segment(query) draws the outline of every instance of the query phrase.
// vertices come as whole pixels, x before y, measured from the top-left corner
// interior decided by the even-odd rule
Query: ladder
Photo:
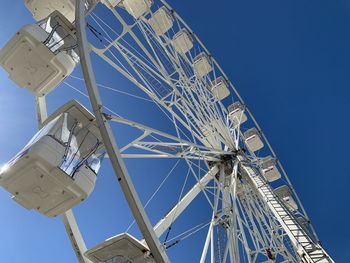
[[[269,184],[265,182],[265,181],[260,174],[248,166],[242,166],[252,183],[254,187],[266,202],[268,206],[279,222],[289,237],[301,259],[305,263],[334,263],[334,262],[321,246],[313,241],[311,237],[308,234],[297,221],[296,219],[286,207],[280,199],[278,198]]]

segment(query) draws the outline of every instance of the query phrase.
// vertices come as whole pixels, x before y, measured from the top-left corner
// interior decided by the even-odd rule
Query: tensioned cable
[[[89,96],[77,88],[70,84],[65,81],[63,83],[72,89],[85,97],[89,99]],[[114,111],[108,107],[107,106],[103,106],[103,108],[104,108],[111,113],[121,118],[122,118],[122,116]]]
[[[145,208],[146,208],[165,183],[169,177],[175,169],[180,161],[182,159],[179,159],[171,169],[163,180],[151,196],[146,203],[144,207]],[[128,227],[125,232],[128,232],[135,223],[136,222],[134,219],[133,221]]]
[[[178,244],[180,242],[195,234],[201,230],[207,227],[211,222],[211,221],[207,223],[202,223],[196,226],[189,230],[188,230],[181,234],[176,237],[173,238],[168,241],[169,242],[173,241],[173,240],[177,239],[176,241],[171,244],[167,246],[166,245],[166,249],[168,249],[173,246]],[[189,234],[185,235],[184,235],[186,232]],[[192,231],[193,232],[190,232],[193,229],[196,229]],[[201,225],[203,226],[200,226]]]
[[[122,94],[135,98],[150,102],[154,103],[153,102],[151,99],[146,98],[123,91],[106,85],[100,84],[97,83],[97,86],[102,88],[116,92]],[[84,81],[84,79],[82,78],[70,75],[73,79],[78,79],[76,80]]]
[[[169,226],[163,243],[165,244],[166,243],[173,225],[175,219],[178,206],[175,206],[175,210]],[[184,190],[187,183],[190,172],[190,170],[189,168],[185,178],[184,182],[182,186],[180,194],[178,198],[177,204],[179,203],[183,195]]]
[[[192,232],[197,229],[203,226],[206,226],[212,222],[210,221],[208,222],[203,222],[183,232],[168,240],[168,242],[170,242],[183,236],[184,236],[190,232]]]

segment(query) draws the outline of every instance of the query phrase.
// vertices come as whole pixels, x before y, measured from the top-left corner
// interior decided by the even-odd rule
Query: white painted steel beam
[[[39,96],[41,97],[36,96],[35,98],[35,102],[37,115],[38,126],[40,130],[42,127],[42,125],[46,118],[48,117],[46,103],[46,97],[44,96]]]
[[[90,48],[87,39],[85,28],[84,1],[82,0],[78,0],[76,3],[76,28],[81,65],[89,97],[96,119],[97,124],[100,130],[102,139],[112,164],[112,166],[117,177],[130,208],[141,231],[154,258],[157,263],[165,263],[169,261],[164,249],[155,233],[151,224],[145,212],[135,188],[122,158],[113,133],[109,124],[102,112],[102,103],[95,79],[93,71],[89,52]]]
[[[217,166],[214,166],[209,170],[207,174],[206,174],[201,178],[199,182],[198,181],[177,204],[173,207],[171,211],[167,213],[165,217],[158,222],[154,228],[154,230],[157,236],[160,237],[170,226],[182,213],[188,206],[196,197],[202,190],[214,177],[218,172],[219,170]]]
[[[299,224],[289,210],[285,207],[280,199],[274,194],[273,190],[268,183],[263,180],[261,175],[256,172],[251,168],[247,166],[242,166],[251,180],[252,184],[261,196],[268,206],[271,211],[277,219],[288,236],[296,249],[301,259],[306,263],[310,263],[314,262],[321,263],[334,263],[333,260],[319,244],[315,243]]]
[[[230,154],[230,152],[224,151],[223,150],[196,144],[194,143],[180,138],[169,134],[158,130],[139,123],[123,118],[113,115],[108,115],[107,118],[114,122],[124,124],[129,126],[134,127],[147,133],[147,135],[153,134],[158,135],[171,140],[200,149],[215,154]]]
[[[76,255],[78,259],[79,263],[92,263],[91,261],[84,256],[84,254],[87,250],[87,248],[78,226],[72,210],[70,210],[65,213],[62,216],[64,224],[65,227],[71,242]]]

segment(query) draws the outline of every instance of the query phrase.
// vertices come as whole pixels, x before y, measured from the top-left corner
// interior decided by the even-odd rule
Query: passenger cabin
[[[103,5],[104,3],[107,7],[111,7],[110,6],[114,8],[118,5],[121,4],[123,0],[100,0]]]
[[[193,64],[195,73],[199,79],[201,79],[211,72],[213,70],[210,59],[206,53],[202,52],[194,58],[194,60]]]
[[[128,234],[124,233],[111,238],[91,249],[85,252],[85,256],[94,263],[155,263],[155,261],[150,255],[149,249],[145,245],[135,238]]]
[[[0,178],[0,185],[12,194],[14,200],[27,209],[35,209],[39,212],[49,217],[60,215],[86,199],[90,195],[94,188],[97,174],[100,168],[101,162],[104,157],[105,151],[94,117],[91,113],[76,101],[71,101],[58,110],[46,120],[43,127],[20,152],[1,169]]]
[[[223,100],[224,99],[230,95],[230,93],[227,82],[224,78],[225,77],[220,76],[213,81],[211,86],[210,89],[215,98],[219,100]]]
[[[153,0],[123,0],[123,2],[122,3],[127,12],[131,15],[136,19],[138,19],[149,11],[153,3]]]
[[[268,182],[272,182],[277,180],[281,178],[281,175],[276,166],[276,160],[271,156],[267,156],[260,161],[260,168],[262,172],[262,173]]]
[[[172,40],[172,44],[174,48],[178,53],[183,54],[184,54],[191,50],[193,46],[193,40],[189,32],[185,29],[181,29],[180,31],[175,34]]]
[[[164,6],[163,6],[158,9],[158,10],[154,12],[152,16],[148,21],[149,24],[158,36],[165,34],[173,25],[173,18],[169,10]]]
[[[64,16],[72,23],[75,19],[75,10],[76,0],[24,0],[26,6],[32,14],[34,19],[37,21],[43,20],[55,11],[58,11]],[[84,5],[89,9],[96,4],[97,0],[85,0],[86,4]]]
[[[41,96],[47,94],[60,84],[74,69],[79,62],[79,58],[77,48],[77,42],[73,25],[59,12],[55,11],[46,19],[41,21],[37,24],[24,26],[0,51],[0,64],[7,72],[12,80],[21,87],[27,89],[36,95]]]
[[[252,128],[243,133],[244,134],[245,142],[248,148],[253,152],[257,151],[263,148],[264,145],[260,137],[259,133],[256,128]]]
[[[275,194],[280,198],[291,211],[294,211],[298,209],[298,206],[294,199],[293,200],[291,189],[286,185],[284,185],[279,187],[274,190]]]
[[[244,106],[238,101],[229,106],[228,109],[229,118],[236,124],[241,124],[247,121],[247,117],[245,113],[244,112]]]

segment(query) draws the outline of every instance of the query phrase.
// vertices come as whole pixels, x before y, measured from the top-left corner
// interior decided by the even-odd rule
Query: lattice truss
[[[174,125],[176,135],[172,135],[121,117],[117,113],[106,110],[105,116],[108,120],[137,129],[142,133],[122,147],[120,152],[124,158],[169,158],[182,159],[188,164],[189,173],[193,175],[197,182],[159,222],[154,228],[158,237],[165,236],[172,224],[199,194],[203,194],[213,211],[210,221],[188,231],[194,233],[202,229],[208,228],[207,236],[204,244],[200,262],[261,262],[265,261],[290,262],[332,262],[320,245],[306,213],[287,176],[266,138],[237,91],[215,60],[197,37],[174,10],[163,1],[157,1],[147,6],[147,11],[141,14],[121,4],[114,7],[106,1],[110,9],[108,18],[99,16],[97,10],[90,12],[87,28],[90,32],[91,42],[91,50],[146,94],[159,108]],[[164,243],[166,248],[173,246],[173,239]],[[233,102],[228,108],[224,99],[228,97]]]

